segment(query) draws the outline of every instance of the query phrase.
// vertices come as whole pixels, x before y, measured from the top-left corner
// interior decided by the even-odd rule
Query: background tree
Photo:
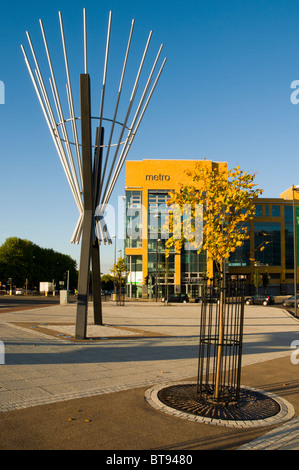
[[[125,278],[126,280],[127,272],[127,267],[124,258],[119,258],[117,262],[114,264],[112,270],[111,268],[111,272],[116,282],[124,282]]]
[[[17,287],[24,287],[27,278],[28,282],[28,288],[32,289],[36,288],[39,289],[39,282],[50,282],[54,279],[56,283],[64,280],[65,273],[69,270],[70,278],[70,288],[76,288],[78,275],[77,272],[77,263],[68,255],[62,254],[51,249],[42,248],[30,241],[25,239],[21,239],[17,237],[10,237],[0,247],[0,279],[3,285],[7,283],[8,278],[12,278],[13,285]]]
[[[185,171],[191,179],[193,184],[181,186],[180,191],[171,191],[168,205],[178,205],[181,209],[181,220],[179,224],[175,220],[170,218],[169,225],[173,233],[166,243],[168,257],[169,249],[174,245],[180,249],[186,241],[198,251],[206,251],[208,255],[214,262],[221,277],[220,303],[219,310],[219,344],[217,354],[215,391],[214,398],[218,400],[220,387],[219,383],[222,364],[224,329],[224,291],[224,276],[223,269],[224,261],[229,259],[230,255],[249,238],[247,226],[249,221],[253,219],[255,212],[254,198],[258,197],[263,191],[256,188],[254,181],[255,175],[244,172],[238,167],[228,170],[222,170],[202,164],[197,165],[194,171]],[[198,235],[196,231],[199,206],[203,208],[202,215],[202,244],[198,249]]]
[[[113,276],[109,274],[106,274],[101,276],[101,286],[102,290],[113,290],[114,286],[114,276]]]
[[[259,286],[261,282],[261,275],[259,271],[257,270],[255,270],[253,279],[256,290],[257,295],[258,293]]]
[[[266,293],[266,291],[270,281],[270,276],[268,272],[264,272],[262,275],[262,282],[264,290],[265,295]]]

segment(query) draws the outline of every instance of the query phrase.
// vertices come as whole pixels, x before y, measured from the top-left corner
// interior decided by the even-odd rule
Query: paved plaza
[[[0,308],[0,339],[4,345],[4,364],[0,365],[0,427],[3,438],[0,448],[39,448],[127,449],[196,449],[207,448],[244,449],[289,448],[299,450],[299,356],[291,346],[294,341],[299,341],[299,320],[282,308],[272,307],[245,306],[245,318],[241,384],[274,393],[291,405],[283,423],[263,424],[257,427],[236,429],[210,424],[195,423],[190,420],[169,415],[151,407],[145,398],[148,389],[155,386],[194,379],[197,373],[200,306],[196,304],[175,304],[168,306],[159,303],[128,302],[122,307],[111,301],[103,303],[103,326],[94,326],[90,305],[86,341],[74,340],[76,304],[61,305],[56,304],[21,310]],[[97,434],[92,433],[93,439],[79,424],[79,409],[90,408],[89,417],[85,417],[84,425],[102,430]],[[25,426],[32,428],[32,419],[40,431],[32,434]],[[45,440],[45,426],[52,435]],[[66,432],[64,426],[73,426],[71,435],[69,427]],[[58,440],[55,432],[62,435]]]

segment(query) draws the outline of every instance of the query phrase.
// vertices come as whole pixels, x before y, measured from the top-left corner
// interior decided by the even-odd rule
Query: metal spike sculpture
[[[66,93],[69,117],[65,118],[62,101],[55,77],[53,65],[43,24],[40,19],[40,26],[50,73],[48,90],[45,83],[29,33],[26,33],[34,64],[34,72],[23,46],[21,45],[27,67],[45,118],[79,212],[79,218],[70,243],[77,243],[81,241],[81,246],[76,324],[76,339],[86,339],[86,333],[90,264],[92,264],[93,303],[94,309],[94,324],[102,325],[102,316],[100,278],[100,243],[111,244],[111,238],[105,224],[104,213],[124,163],[166,62],[166,57],[156,74],[156,70],[163,45],[160,46],[133,117],[129,122],[152,34],[151,31],[148,37],[128,103],[124,118],[121,123],[118,117],[120,102],[132,39],[134,20],[132,21],[118,89],[113,117],[109,119],[104,116],[104,105],[107,80],[107,73],[110,42],[112,12],[109,16],[100,104],[100,113],[96,118],[91,115],[91,95],[87,56],[87,32],[86,9],[83,13],[84,73],[80,75],[80,117],[76,116],[62,16],[59,11],[59,19],[66,76]],[[108,141],[104,141],[104,124],[110,128]],[[95,142],[92,146],[94,118],[98,123],[95,132]],[[80,140],[78,127],[81,127],[81,143]],[[68,137],[71,131],[72,138]]]

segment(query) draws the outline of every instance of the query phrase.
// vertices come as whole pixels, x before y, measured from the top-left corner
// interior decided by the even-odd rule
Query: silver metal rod
[[[79,216],[74,232],[71,239],[71,243],[74,244],[78,244],[80,240],[82,229],[83,218],[83,214],[82,212]]]
[[[135,97],[137,91],[137,87],[134,88],[135,92],[131,97],[131,99],[129,105],[121,132],[117,146],[114,156],[113,161],[110,167],[110,171],[107,180],[104,192],[102,198],[104,200],[106,199],[107,189],[110,182],[111,177],[119,149],[121,144],[122,139],[130,113],[132,108]],[[101,201],[97,201],[98,204]]]
[[[76,184],[74,180],[73,174],[69,166],[69,161],[66,156],[65,157],[66,165],[67,170],[69,175],[69,180],[70,184],[74,190],[75,195],[74,193],[75,202],[76,201],[80,212],[84,211],[83,210],[83,203],[82,199],[81,194],[76,186]],[[54,102],[55,103],[56,111],[61,122],[60,110],[58,105],[57,100],[57,99],[51,77],[50,76],[49,80],[52,93]],[[57,136],[59,140],[62,150],[63,154],[65,155],[65,151],[64,148],[59,132],[59,131],[56,127],[57,131]],[[64,139],[64,144],[66,139],[64,129],[62,126],[62,132]]]
[[[133,129],[136,121],[137,113],[136,113],[129,132],[127,138],[125,145],[123,147],[122,152],[120,157],[112,179],[111,180],[109,188],[107,190],[105,199],[103,200],[104,204],[107,204],[109,200],[117,179],[121,170],[126,157],[136,135],[139,126],[143,117],[152,95],[157,84],[163,69],[166,62],[166,57],[162,64],[157,76],[150,93],[141,115],[135,129]],[[161,48],[158,54],[160,54]]]
[[[37,58],[35,52],[28,30],[26,33],[28,41],[31,51],[36,67],[36,72],[37,78],[40,88],[48,114],[51,123],[52,129],[52,133],[54,129],[58,138],[59,136],[59,132],[55,120],[51,105],[42,76]],[[68,180],[69,184],[73,184],[66,156],[65,155],[61,141],[58,139],[57,141],[60,147],[60,151],[59,156]],[[71,189],[73,193],[73,188],[71,188]],[[80,202],[78,206],[80,208]]]
[[[76,189],[77,196],[81,201],[81,206],[83,209],[82,195],[77,177],[76,171],[74,165],[73,159],[67,132],[65,125],[64,117],[61,114],[61,108],[59,105],[58,98],[56,94],[55,89],[51,77],[49,79],[52,92],[53,98],[56,108],[56,110],[60,124],[61,124],[60,128],[64,139],[60,139],[61,143],[63,143],[66,148],[68,167],[70,168],[71,176],[74,185]]]
[[[104,66],[103,77],[103,81],[101,93],[100,111],[99,120],[99,129],[100,133],[102,131],[103,113],[104,106],[105,92],[107,72],[108,59],[109,53],[110,42],[111,26],[112,17],[112,13],[110,10],[109,14],[108,29],[107,33],[106,46]],[[98,190],[98,185],[102,186],[102,178],[100,174],[97,172],[98,168],[96,168],[96,173],[95,188],[94,194],[97,194]],[[100,150],[96,148],[96,153]],[[95,162],[96,164],[97,166],[97,162]],[[97,141],[96,144],[97,146]]]
[[[137,92],[139,80],[148,50],[150,42],[152,35],[152,31],[150,31],[143,54],[139,67],[131,94],[130,101],[128,109],[119,139],[118,143],[110,170],[104,193],[102,197],[102,202],[106,200],[106,196],[112,173],[113,169],[117,156],[121,143],[122,138],[132,106]],[[119,165],[119,159],[118,162]]]
[[[167,60],[167,58],[165,58],[161,66],[154,83],[151,90],[148,98],[146,102],[142,111],[142,113],[134,130],[132,133],[134,136],[135,137],[140,124],[142,120],[149,103],[153,93],[159,80],[164,67]]]
[[[107,164],[108,162],[109,156],[113,135],[119,104],[121,96],[124,78],[129,54],[131,43],[135,20],[133,18],[131,25],[126,51],[120,81],[118,91],[117,99],[114,113],[107,149],[104,167],[103,169],[101,187],[99,193],[98,200],[100,200],[101,195],[105,177]]]
[[[136,89],[138,86],[138,84],[141,73],[144,63],[148,50],[152,34],[152,31],[150,31],[147,41],[144,51],[143,55],[139,68],[136,78],[132,93],[131,98],[132,99],[133,94],[136,94]]]
[[[111,244],[111,238],[108,230],[107,227],[105,233],[103,228],[105,224],[104,213],[100,220],[96,220],[96,235],[98,239],[104,243],[104,245],[109,244]]]
[[[79,243],[81,235],[82,229],[83,218],[83,214],[82,212],[79,216],[75,229],[73,235],[71,239],[71,243]]]
[[[102,227],[102,222],[95,220],[95,232],[97,237],[99,241],[102,240],[104,244],[111,244],[111,238],[109,234],[109,231],[107,229],[107,236],[105,236]],[[81,214],[77,222],[77,224],[71,240],[71,243],[79,243],[82,232],[83,225],[83,214]]]
[[[82,172],[81,159],[79,145],[78,137],[77,128],[75,117],[73,98],[69,69],[67,53],[63,23],[61,12],[59,10],[59,18],[61,33],[63,49],[64,54],[65,66],[67,78],[68,96],[70,116],[73,122],[73,129],[78,165],[81,187],[82,189]]]
[[[50,110],[51,108],[46,90],[43,80],[39,65],[37,59],[33,45],[31,40],[30,35],[28,31],[26,31],[26,33],[28,41],[31,51],[34,61],[36,68],[36,75],[37,75],[41,91],[42,90],[43,90],[43,94],[46,99],[44,100],[46,105],[47,102],[47,109]],[[50,116],[50,111],[49,113],[49,118]]]
[[[59,156],[64,170],[72,192],[77,206],[80,213],[83,209],[83,206],[82,201],[80,197],[77,192],[75,184],[73,178],[65,152],[64,147],[62,143],[58,128],[55,122],[53,112],[51,107],[49,103],[51,113],[52,131],[54,134],[56,139],[59,146],[60,151]]]
[[[49,119],[51,123],[52,131],[54,134],[56,139],[59,146],[59,155],[64,170],[70,186],[74,195],[75,200],[77,204],[78,208],[81,208],[77,195],[72,177],[64,150],[56,123],[54,117],[52,109],[47,95],[43,81],[38,70],[36,70],[37,80],[39,84],[42,95],[46,106],[48,110]],[[78,204],[77,202],[78,199]]]
[[[80,148],[79,140],[78,135],[78,131],[76,121],[76,117],[75,117],[73,101],[70,89],[68,84],[66,84],[66,90],[69,107],[71,115],[71,121],[72,127],[75,146],[76,151],[77,161],[79,173],[79,178],[81,191],[82,191],[83,183],[82,184],[83,179],[82,174],[82,164]]]
[[[35,79],[27,56],[24,48],[21,44],[21,47],[25,60],[26,65],[30,76],[37,95],[39,101],[45,118],[47,124],[55,146],[62,164],[64,168],[64,162],[61,154],[59,145],[57,141],[57,139],[53,131],[49,117],[46,110],[45,105]],[[72,192],[74,190],[73,189],[71,185],[70,184]],[[74,192],[73,193],[76,201],[76,198]]]
[[[150,85],[152,81],[152,78],[158,62],[163,46],[163,43],[160,47],[156,57],[149,76],[142,95],[134,117],[132,123],[130,126],[129,136],[132,132],[139,114],[144,102],[149,89]]]
[[[97,236],[97,238],[103,242],[105,244],[107,243],[107,239],[105,235],[104,236],[103,225],[103,219],[100,219],[102,220],[96,222]]]
[[[73,108],[72,99],[70,91],[68,84],[66,84],[66,90],[69,108],[71,116],[71,121],[72,127],[75,146],[77,158],[78,167],[79,171],[79,178],[81,186],[81,190],[82,188],[82,170],[81,157],[79,141],[75,115],[74,116],[74,111],[71,112],[71,108]]]
[[[160,77],[164,67],[167,59],[165,58],[161,66],[157,76],[151,90],[148,98],[145,104],[140,117],[136,126],[134,130],[130,131],[131,137],[130,139],[127,139],[127,143],[123,146],[122,152],[117,168],[116,168],[108,190],[107,191],[105,200],[103,201],[104,207],[108,204],[110,197],[115,185],[120,172],[129,150],[132,144],[144,115],[153,93]]]
[[[100,115],[99,128],[101,129],[102,125],[103,115],[104,102],[105,94],[106,81],[107,73],[108,58],[109,54],[110,41],[111,25],[112,17],[112,13],[110,10],[109,14],[108,27],[106,45],[105,59],[104,63],[103,82],[101,96],[100,111]]]
[[[70,165],[77,191],[80,198],[81,192],[76,171],[75,168],[72,153],[65,123],[64,117],[58,92],[54,73],[51,59],[47,42],[42,20],[39,20],[42,34],[45,48],[49,66],[51,74],[53,85],[53,90],[54,90],[61,119],[61,122],[65,140],[66,142],[66,147]]]
[[[83,12],[83,22],[84,40],[84,72],[86,75],[88,70],[87,59],[87,27],[86,14],[86,10],[84,7]]]
[[[159,59],[163,47],[163,43],[159,49],[149,76],[143,92],[136,111],[131,126],[130,124],[130,129],[124,146],[122,154],[125,153],[127,145],[131,146],[132,142],[130,142],[132,137],[134,127],[139,114],[144,102],[149,89],[150,85],[152,81],[152,77]],[[122,167],[122,155],[121,154],[119,161],[119,163]],[[136,130],[134,133],[136,134]]]
[[[60,157],[60,150],[58,147],[58,142],[55,137],[53,133],[53,131],[52,124],[50,119],[49,112],[46,108],[45,100],[44,102],[42,96],[42,95],[36,83],[32,69],[31,69],[29,61],[24,48],[21,44],[21,46],[27,67],[34,86],[37,95],[39,100],[47,123],[49,128],[57,150]],[[40,87],[41,89],[41,84],[38,76],[38,72],[36,70],[36,72]]]

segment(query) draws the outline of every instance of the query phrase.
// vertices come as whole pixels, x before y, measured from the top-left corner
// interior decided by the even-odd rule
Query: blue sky
[[[109,10],[113,12],[111,39],[112,58],[108,79],[110,85],[117,87],[119,79],[119,70],[132,18],[135,22],[132,49],[138,57],[145,44],[149,31],[153,31],[150,52],[155,55],[161,43],[165,44],[162,55],[167,57],[167,63],[128,156],[129,160],[148,158],[207,159],[228,162],[229,168],[239,164],[242,170],[257,173],[256,181],[266,197],[278,197],[283,190],[299,182],[299,106],[291,103],[291,83],[299,78],[299,0],[263,1],[182,1],[154,0],[147,2],[134,0],[120,1],[21,1],[14,0],[1,5],[0,26],[0,79],[5,85],[5,104],[0,104],[0,194],[1,198],[0,245],[10,236],[26,238],[41,246],[69,254],[78,261],[81,247],[69,243],[79,215],[26,68],[20,45],[24,45],[29,53],[25,31],[29,31],[37,52],[43,54],[43,46],[38,20],[42,18],[54,59],[62,56],[58,11],[62,12],[67,42],[74,95],[78,92],[79,73],[83,73],[82,44],[82,10],[86,7],[88,30],[88,57],[93,90],[96,97],[100,96]],[[102,248],[102,272],[108,272],[113,261],[114,246]],[[123,168],[111,199],[111,204],[117,204],[117,197],[124,194],[125,172]],[[93,106],[94,114],[99,111],[99,100],[95,99]],[[122,248],[122,242],[118,240],[117,249]]]

